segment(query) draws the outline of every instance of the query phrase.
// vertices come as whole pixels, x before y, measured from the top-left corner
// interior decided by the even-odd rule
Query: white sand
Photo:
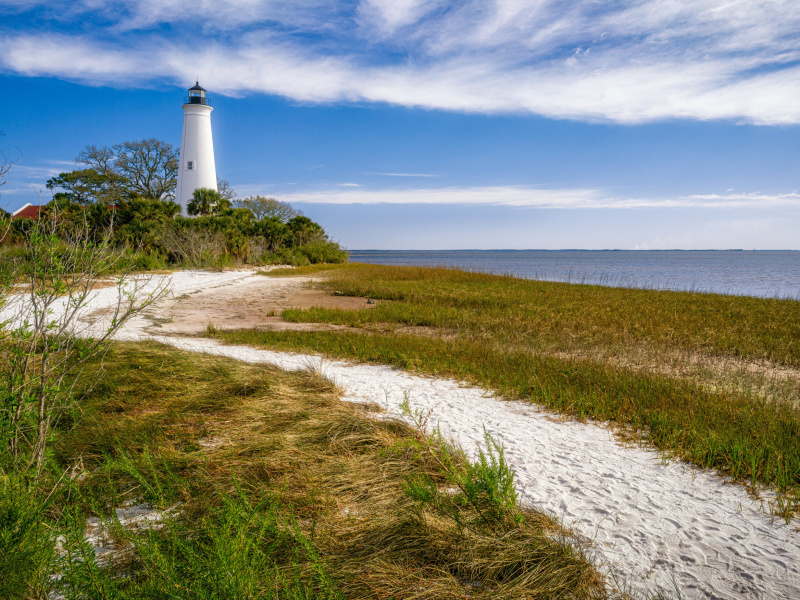
[[[249,347],[223,346],[207,339],[152,336],[145,333],[146,319],[138,317],[125,327],[118,339],[155,339],[186,350],[212,353],[254,363],[270,363],[286,369],[301,369],[315,363],[346,392],[345,399],[356,402],[373,402],[384,406],[391,415],[399,415],[399,405],[407,393],[413,406],[432,411],[432,420],[466,449],[472,449],[483,440],[483,427],[505,446],[507,459],[515,470],[522,501],[559,516],[568,527],[593,540],[598,561],[637,589],[672,588],[675,582],[686,598],[800,599],[800,534],[795,523],[789,525],[764,513],[741,486],[727,483],[712,473],[700,472],[680,463],[665,465],[655,451],[621,446],[606,427],[561,420],[557,416],[527,404],[500,400],[480,389],[460,386],[457,382],[416,376],[382,366],[356,365],[304,355],[258,350]],[[210,287],[235,285],[251,279],[252,271],[221,273],[180,272],[172,277],[176,295]],[[117,297],[114,290],[99,290],[89,307],[99,309]]]

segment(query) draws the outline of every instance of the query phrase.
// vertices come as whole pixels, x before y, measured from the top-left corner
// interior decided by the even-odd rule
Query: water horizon
[[[445,267],[493,274],[510,275],[526,279],[630,288],[696,292],[800,300],[800,250],[756,250],[734,249],[684,250],[655,249],[639,250],[608,249],[604,250],[566,249],[558,250],[538,249],[377,250],[371,249],[349,250],[351,262],[393,265]]]

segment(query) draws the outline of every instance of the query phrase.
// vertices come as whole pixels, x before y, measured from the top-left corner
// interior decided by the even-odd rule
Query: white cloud
[[[84,38],[53,34],[9,36],[0,40],[0,59],[6,68],[21,74],[34,76],[51,75],[93,82],[124,82],[127,77],[141,78],[145,76],[147,62],[154,60],[159,53],[154,49],[131,51],[126,51],[95,43]]]
[[[588,0],[478,0],[451,4],[440,0],[361,0],[358,4],[317,0],[137,0],[121,4],[103,0],[83,0],[32,33],[0,31],[0,69],[33,76],[48,75],[95,83],[146,85],[166,80],[183,85],[198,73],[206,87],[218,93],[237,95],[261,91],[307,102],[382,102],[404,106],[472,112],[527,112],[558,118],[634,123],[673,118],[738,120],[764,124],[800,123],[800,105],[793,100],[800,94],[800,4],[794,0],[753,1],[749,0],[645,0],[611,5]],[[92,28],[89,12],[107,19],[108,25]],[[19,11],[36,3],[15,0],[11,9]],[[79,28],[69,28],[70,19],[83,21]],[[40,6],[55,8],[53,2],[39,2]]]
[[[281,194],[279,199],[293,203],[348,205],[352,204],[368,204],[487,205],[555,209],[628,209],[651,208],[755,208],[800,207],[800,193],[795,192],[780,194],[701,194],[667,198],[637,198],[615,197],[594,189],[546,189],[523,186],[495,186],[491,187],[458,187],[374,190],[370,189],[304,191]]]
[[[425,14],[439,5],[444,4],[443,0],[362,0],[359,6],[359,14],[367,27],[374,27],[388,34],[392,34],[399,28],[416,23]]]
[[[386,172],[370,172],[369,175],[375,175],[391,177],[414,178],[434,178],[438,176],[434,174],[422,173],[408,173]]]
[[[78,167],[76,163],[65,161],[48,161],[49,164],[61,165],[59,166],[48,166],[44,165],[38,166],[28,166],[19,164],[15,165],[9,173],[9,180],[15,179],[20,180],[40,182],[55,176],[65,171],[74,169]]]

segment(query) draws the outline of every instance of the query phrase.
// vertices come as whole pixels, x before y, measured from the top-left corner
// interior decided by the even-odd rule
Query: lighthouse
[[[213,149],[210,115],[213,108],[207,104],[206,90],[197,83],[190,88],[182,106],[184,112],[183,129],[180,153],[180,162],[177,179],[176,201],[181,207],[182,214],[187,215],[187,207],[193,196],[194,191],[199,188],[209,188],[217,191],[217,182]]]

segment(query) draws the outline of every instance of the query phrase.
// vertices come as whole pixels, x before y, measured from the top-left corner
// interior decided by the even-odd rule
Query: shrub
[[[307,257],[311,264],[322,263],[346,263],[349,257],[347,252],[334,242],[322,240],[316,240],[298,247],[296,251]]]
[[[166,256],[157,251],[141,251],[129,253],[130,261],[130,268],[135,271],[167,270],[169,267]]]
[[[226,241],[223,234],[206,229],[188,226],[179,220],[162,229],[159,236],[159,243],[168,253],[172,262],[194,267],[202,267],[218,256],[226,253]]]
[[[0,480],[0,598],[9,599],[17,599],[38,598],[43,596],[44,588],[55,558],[55,544],[43,518],[43,512],[46,507],[41,504],[40,498],[41,494],[33,493],[21,480],[3,476]]]
[[[158,247],[160,234],[163,229],[168,226],[180,211],[180,206],[173,202],[140,197],[136,196],[120,203],[114,216],[115,233],[114,238],[117,243],[129,245],[134,248],[150,251]]]
[[[262,264],[269,265],[279,265],[306,266],[311,264],[310,259],[296,249],[290,248],[281,248],[276,251],[266,254],[261,257]]]

